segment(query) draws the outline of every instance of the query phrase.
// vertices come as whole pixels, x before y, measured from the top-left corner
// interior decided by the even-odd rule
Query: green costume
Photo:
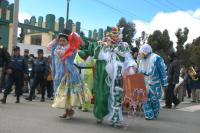
[[[87,111],[89,111],[91,106],[92,92],[93,76],[93,72],[92,67],[93,67],[95,62],[91,57],[87,57],[87,59],[85,60],[81,57],[84,57],[84,55],[80,53],[82,52],[84,51],[82,51],[78,53],[80,54],[78,54],[76,55],[75,62],[76,65],[79,66],[80,72],[79,70],[80,74],[80,78],[81,77],[84,90],[85,102],[82,107],[82,110]]]
[[[95,96],[95,100],[93,112],[94,112],[94,116],[99,120],[102,120],[108,113],[108,103],[109,91],[110,93],[109,87],[106,82],[106,79],[108,75],[105,68],[107,64],[106,60],[100,59],[98,58],[100,51],[104,48],[100,45],[96,48],[94,58],[97,59],[96,62],[94,72],[94,77],[93,92]]]

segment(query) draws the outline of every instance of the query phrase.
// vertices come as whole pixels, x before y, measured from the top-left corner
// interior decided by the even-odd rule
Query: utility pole
[[[18,22],[19,24],[18,20],[19,8],[19,0],[15,0],[14,6],[14,10],[13,25],[13,47],[17,45],[17,41],[18,31]]]
[[[69,12],[70,0],[67,0],[67,9],[66,22],[66,27],[67,29],[67,25],[69,18]]]

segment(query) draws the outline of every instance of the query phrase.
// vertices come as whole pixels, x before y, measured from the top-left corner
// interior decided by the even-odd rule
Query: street
[[[37,99],[32,102],[28,102],[21,98],[21,104],[15,104],[15,98],[11,95],[9,95],[7,105],[0,104],[0,133],[73,133],[71,132],[78,133],[120,133],[124,132],[137,133],[194,133],[200,133],[200,105],[194,104],[189,103],[189,101],[185,102],[180,105],[178,110],[172,109],[171,110],[167,109],[168,110],[161,109],[160,115],[157,120],[150,121],[146,121],[143,117],[138,117],[131,119],[126,117],[125,121],[128,125],[128,129],[110,127],[105,119],[104,123],[101,125],[97,125],[95,120],[91,112],[82,112],[77,109],[74,118],[71,120],[61,119],[57,117],[65,112],[61,109],[55,109],[51,107],[51,100],[44,103],[40,103]],[[2,97],[2,94],[0,94],[0,97]],[[188,106],[190,108],[184,108]]]

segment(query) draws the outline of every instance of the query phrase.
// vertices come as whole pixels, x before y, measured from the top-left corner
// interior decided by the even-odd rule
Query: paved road
[[[165,110],[161,109],[160,117],[156,120],[152,121],[147,121],[142,117],[138,117],[131,119],[125,118],[128,125],[128,129],[120,129],[114,128],[109,126],[106,121],[101,125],[97,125],[93,116],[91,112],[87,113],[82,112],[77,110],[75,116],[72,120],[60,119],[58,116],[62,114],[63,110],[59,109],[55,109],[51,108],[51,101],[47,101],[46,103],[41,103],[37,100],[32,102],[27,102],[24,100],[19,104],[14,103],[15,100],[11,94],[8,98],[8,103],[5,105],[0,104],[0,133],[120,133],[124,132],[131,133],[200,133],[200,105],[197,106],[193,104],[185,102],[180,105],[180,110]],[[186,109],[184,108],[188,106],[190,110]],[[0,97],[2,97],[1,93]]]

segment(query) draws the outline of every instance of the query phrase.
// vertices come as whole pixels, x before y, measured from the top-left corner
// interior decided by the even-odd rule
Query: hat
[[[112,29],[112,33],[117,34],[119,32],[118,28],[114,27]]]
[[[20,50],[20,47],[18,46],[14,46],[13,49],[15,51]]]
[[[27,49],[25,49],[24,52],[29,52],[29,50]]]
[[[141,46],[139,52],[140,53],[144,53],[149,54],[153,52],[151,46],[149,44],[145,44]]]
[[[171,58],[175,58],[177,55],[174,49],[172,47],[169,51],[169,55]]]
[[[43,53],[43,49],[38,49],[37,53],[38,52],[39,53]]]
[[[68,37],[71,33],[71,31],[67,29],[64,29],[61,34],[60,32],[58,36],[59,38],[63,37],[67,39],[68,39]]]
[[[140,52],[138,51],[140,50],[136,47],[132,47],[131,49],[132,53]]]

